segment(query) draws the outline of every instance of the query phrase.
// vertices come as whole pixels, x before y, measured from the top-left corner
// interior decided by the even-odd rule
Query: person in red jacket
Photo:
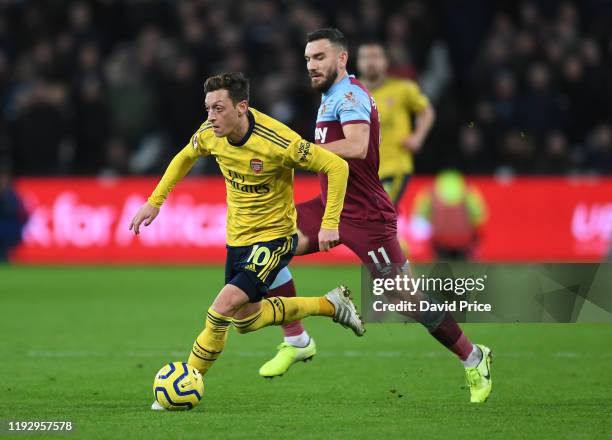
[[[453,259],[469,259],[472,255],[479,238],[478,230],[484,223],[486,219],[486,207],[483,199],[477,189],[467,185],[462,175],[456,171],[450,170],[439,173],[432,186],[418,195],[415,204],[415,215],[424,218],[430,223],[432,232],[431,243],[438,259],[444,260]]]

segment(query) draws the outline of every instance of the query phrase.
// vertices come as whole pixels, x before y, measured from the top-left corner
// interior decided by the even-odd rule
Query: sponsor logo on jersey
[[[316,128],[315,129],[315,141],[319,141],[319,143],[324,144],[326,140],[326,138],[328,127],[318,127]]]
[[[259,159],[255,158],[253,159],[251,159],[250,164],[252,170],[256,173],[260,173],[263,169],[263,161]]]
[[[270,192],[270,188],[268,184],[253,185],[247,184],[242,184],[236,181],[232,180],[226,178],[226,182],[233,188],[242,192],[256,194],[266,194]]]
[[[270,188],[267,183],[263,184],[255,185],[247,184],[245,183],[246,179],[245,176],[232,170],[228,170],[228,176],[225,177],[226,182],[233,188],[242,192],[248,193],[261,194],[266,194],[270,192]]]

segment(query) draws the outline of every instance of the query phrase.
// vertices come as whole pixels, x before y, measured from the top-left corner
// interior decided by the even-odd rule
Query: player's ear
[[[339,58],[340,66],[344,68],[346,68],[348,61],[348,52],[344,50],[341,50],[339,54]]]
[[[243,116],[248,110],[248,102],[245,100],[243,100],[238,103],[236,107],[238,111],[239,116]]]

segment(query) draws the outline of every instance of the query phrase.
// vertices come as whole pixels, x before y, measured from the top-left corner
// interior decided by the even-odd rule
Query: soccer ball
[[[164,365],[158,372],[155,377],[153,386],[154,396],[157,402],[166,409],[174,411],[189,410],[197,406],[202,398],[204,391],[204,383],[203,378],[199,371],[183,362],[175,362]]]

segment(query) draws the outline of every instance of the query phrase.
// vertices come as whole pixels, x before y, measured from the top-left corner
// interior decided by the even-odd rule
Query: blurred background
[[[3,162],[11,158],[16,175],[114,175],[160,173],[173,153],[182,147],[204,118],[202,88],[205,77],[223,71],[245,71],[252,80],[252,105],[289,124],[304,136],[312,138],[315,111],[319,97],[309,90],[303,56],[305,33],[322,26],[337,26],[346,34],[354,49],[361,40],[374,37],[386,43],[393,74],[417,80],[436,108],[439,117],[416,166],[421,173],[432,173],[450,165],[468,173],[515,173],[524,174],[611,173],[612,167],[612,80],[612,2],[604,0],[564,1],[539,0],[523,1],[436,0],[331,2],[327,1],[152,1],[28,1],[4,0],[0,2],[0,152]],[[215,173],[215,166],[202,166],[201,173]]]
[[[533,220],[545,231],[550,220],[573,237],[586,236],[588,243],[575,252],[575,242],[566,253],[542,252],[512,258],[599,258],[605,255],[612,230],[612,185],[604,178],[612,172],[612,37],[612,1],[602,0],[566,1],[409,0],[403,1],[362,0],[349,2],[311,1],[219,1],[201,0],[169,1],[48,1],[0,0],[0,161],[5,174],[12,173],[26,209],[7,202],[14,219],[30,217],[25,240],[40,246],[57,239],[56,229],[64,217],[53,218],[62,189],[75,186],[74,181],[44,182],[34,190],[31,176],[89,177],[157,176],[204,119],[202,85],[207,76],[224,71],[245,71],[252,81],[251,105],[287,123],[306,138],[312,139],[319,95],[310,90],[303,58],[305,33],[323,26],[337,26],[348,36],[352,52],[349,72],[355,73],[355,52],[360,41],[376,38],[385,43],[393,75],[417,81],[436,109],[437,118],[421,152],[416,157],[416,176],[430,176],[450,167],[468,175],[489,176],[484,181],[484,206],[509,195],[532,205],[518,206],[510,199],[503,215],[489,206],[487,223],[509,223],[505,217],[538,207],[549,215]],[[505,188],[509,193],[487,192],[487,184],[552,175],[549,187]],[[563,201],[563,193],[556,197],[561,205],[544,203],[551,187],[560,190],[567,184],[571,194],[593,194],[584,200]],[[412,243],[427,236],[427,227],[403,217],[401,222]],[[215,161],[209,158],[199,161],[193,175],[218,175]],[[596,187],[576,188],[567,177],[602,178]],[[419,177],[409,188],[403,214],[411,213]],[[84,231],[92,213],[74,221],[73,227]],[[155,179],[133,190],[144,198]],[[109,216],[119,223],[125,200]],[[507,259],[502,250],[483,258]],[[57,185],[54,194],[43,193],[50,186]],[[540,189],[544,199],[533,199]],[[594,246],[589,234],[598,236]],[[537,227],[529,237],[538,237]]]

